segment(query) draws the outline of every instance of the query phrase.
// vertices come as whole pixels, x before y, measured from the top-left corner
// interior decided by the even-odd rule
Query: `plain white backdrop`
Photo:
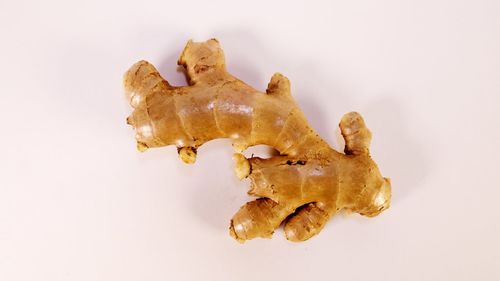
[[[500,152],[500,2],[496,0],[346,1],[5,1],[0,1],[0,148],[0,281],[71,280],[94,281],[223,280],[500,280]],[[330,144],[339,149],[337,124],[344,113],[354,110],[361,112],[373,133],[372,154],[384,175],[393,179],[393,207],[372,220],[356,215],[334,217],[319,236],[300,244],[289,243],[279,230],[271,240],[254,240],[241,245],[230,238],[227,230],[229,219],[248,198],[246,194],[248,182],[239,182],[234,174],[229,142],[219,139],[200,148],[197,164],[188,167],[179,161],[174,146],[141,153],[135,150],[134,132],[124,122],[130,111],[123,94],[121,76],[138,59],[150,60],[173,85],[186,84],[181,72],[177,72],[176,61],[188,39],[203,40],[218,37],[225,51],[229,71],[262,91],[273,73],[279,71],[291,78],[293,94],[312,124]]]

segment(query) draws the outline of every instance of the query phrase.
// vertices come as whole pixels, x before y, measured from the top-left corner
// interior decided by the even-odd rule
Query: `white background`
[[[304,1],[296,4],[289,1],[83,1],[0,1],[0,135],[0,280],[94,280],[98,281],[159,280],[500,280],[500,152],[500,2],[495,0],[355,1]],[[203,40],[218,37],[225,51],[229,71],[262,91],[275,70],[290,77],[293,94],[314,127],[335,147],[339,148],[337,124],[343,114],[354,109],[362,113],[373,133],[372,153],[383,174],[393,179],[393,206],[374,220],[355,215],[334,217],[319,236],[300,244],[289,243],[279,230],[271,240],[254,240],[241,245],[230,239],[227,230],[229,219],[247,199],[247,182],[238,182],[233,172],[230,143],[221,139],[201,147],[197,164],[191,167],[179,162],[174,146],[140,153],[135,150],[134,133],[124,120],[131,111],[122,92],[122,74],[136,61],[144,58],[155,64],[171,84],[186,84],[181,73],[176,70],[176,60],[188,39]]]

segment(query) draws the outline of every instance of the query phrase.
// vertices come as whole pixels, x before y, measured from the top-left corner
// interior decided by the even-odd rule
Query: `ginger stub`
[[[391,190],[390,180],[383,177],[369,153],[371,134],[360,114],[353,112],[344,115],[339,125],[345,141],[345,151],[341,153],[331,148],[308,123],[304,115],[290,94],[290,80],[278,73],[273,75],[265,93],[259,92],[227,72],[223,52],[217,40],[212,39],[205,42],[188,42],[177,63],[185,68],[189,86],[176,87],[169,84],[149,62],[141,61],[132,66],[124,75],[124,87],[129,101],[134,110],[126,121],[136,129],[137,148],[141,151],[151,148],[172,145],[177,146],[180,158],[189,165],[195,162],[198,148],[207,141],[220,138],[231,138],[236,153],[234,157],[236,174],[240,179],[249,178],[251,183],[248,193],[259,198],[242,206],[230,221],[229,234],[240,242],[258,237],[270,237],[283,221],[286,238],[292,241],[304,241],[319,233],[329,219],[341,209],[371,217],[377,215],[390,206]],[[259,144],[269,145],[277,150],[280,155],[265,159],[254,157],[248,159],[240,153],[247,148]]]

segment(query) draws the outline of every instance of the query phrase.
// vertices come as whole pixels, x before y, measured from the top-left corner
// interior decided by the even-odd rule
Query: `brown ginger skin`
[[[292,241],[304,241],[317,234],[334,214],[343,209],[371,217],[377,215],[390,205],[391,190],[390,181],[382,177],[377,166],[369,155],[370,133],[360,115],[354,112],[344,115],[340,123],[341,132],[345,140],[345,154],[332,149],[311,127],[290,93],[290,84],[287,78],[280,74],[273,75],[265,93],[259,92],[227,72],[223,53],[217,40],[212,39],[202,43],[188,42],[177,64],[185,67],[189,86],[176,87],[169,84],[149,62],[141,61],[132,66],[124,76],[124,84],[127,96],[134,111],[126,121],[135,128],[138,148],[141,152],[149,148],[176,145],[182,160],[187,163],[195,163],[197,150],[204,142],[220,138],[230,138],[236,151],[234,158],[238,177],[250,179],[251,185],[248,193],[259,198],[242,206],[232,219],[230,225],[230,234],[240,242],[257,237],[271,237],[275,229],[285,220],[285,236]],[[264,160],[256,157],[246,159],[240,152],[251,146],[260,144],[270,145],[281,154]]]

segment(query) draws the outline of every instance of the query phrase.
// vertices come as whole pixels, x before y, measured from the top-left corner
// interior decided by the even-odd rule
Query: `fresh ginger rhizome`
[[[361,116],[356,111],[344,115],[339,125],[345,141],[345,152],[341,153],[331,148],[308,123],[304,115],[290,94],[290,80],[278,73],[272,76],[265,93],[259,92],[227,72],[223,52],[217,40],[213,39],[201,43],[188,42],[177,63],[185,68],[189,86],[176,87],[169,84],[149,62],[141,61],[132,66],[125,75],[124,84],[128,99],[134,110],[127,122],[135,128],[138,150],[143,151],[149,148],[171,145],[177,146],[180,158],[187,163],[195,163],[198,148],[206,142],[218,138],[230,138],[236,151],[234,157],[237,176],[241,179],[248,177],[251,183],[248,193],[259,198],[244,205],[232,218],[229,229],[231,236],[240,242],[257,237],[271,237],[275,229],[284,221],[286,238],[292,241],[304,241],[317,234],[331,217],[342,209],[373,217],[389,207],[391,195],[390,181],[382,177],[377,166],[370,156],[369,149],[371,134]],[[247,159],[240,153],[247,148],[259,144],[269,145],[279,151],[280,155],[265,159],[254,157]]]

